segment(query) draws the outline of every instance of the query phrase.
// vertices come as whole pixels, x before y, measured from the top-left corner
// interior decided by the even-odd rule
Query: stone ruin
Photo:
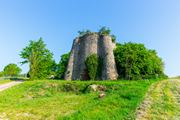
[[[65,75],[65,80],[88,80],[89,78],[88,72],[86,68],[85,61],[87,57],[93,54],[97,54],[97,56],[101,58],[103,61],[102,71],[101,75],[99,79],[102,80],[116,80],[118,77],[118,75],[115,62],[113,51],[115,47],[115,44],[112,40],[111,36],[107,35],[102,35],[98,33],[88,33],[80,37],[78,37],[74,40],[70,55],[70,56],[67,68]]]

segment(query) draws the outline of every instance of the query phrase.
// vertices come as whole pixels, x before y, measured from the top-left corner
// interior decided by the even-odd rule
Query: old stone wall
[[[76,38],[73,43],[73,45],[71,51],[69,62],[67,68],[67,70],[65,74],[65,79],[68,80],[87,80],[89,79],[86,67],[85,65],[85,61],[88,56],[92,54],[96,54],[103,59],[102,75],[99,79],[105,80],[109,80],[107,79],[113,80],[117,79],[118,76],[115,63],[113,51],[114,47],[114,45],[110,36],[100,35],[97,33],[90,33],[80,37]]]
[[[113,80],[117,79],[118,76],[115,62],[113,51],[114,48],[111,37],[109,36],[101,36],[100,39],[101,42],[102,40],[102,46],[101,48],[102,52],[101,54],[103,55],[101,55],[103,59],[103,63],[102,78],[104,80]]]

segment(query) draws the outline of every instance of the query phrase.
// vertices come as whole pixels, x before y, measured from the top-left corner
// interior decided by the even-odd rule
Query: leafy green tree
[[[53,63],[53,59],[52,61],[53,55],[46,47],[46,45],[42,39],[41,37],[38,41],[33,41],[31,40],[28,46],[23,49],[20,54],[21,58],[26,59],[22,62],[21,62],[22,64],[29,63],[30,70],[29,71],[30,79],[42,79],[46,78],[50,75],[52,68],[51,70]]]
[[[70,55],[70,53],[66,53],[68,54],[63,54],[61,57],[61,59],[58,65],[57,76],[58,78],[63,79],[64,79],[64,77],[67,67]]]
[[[21,67],[20,69],[16,64],[9,64],[6,66],[5,67],[3,71],[3,74],[6,76],[18,76],[22,70],[21,71]]]
[[[121,44],[117,44],[117,48],[114,51],[115,59],[118,71],[119,74],[121,78],[126,79],[143,79],[154,78],[165,77],[164,70],[164,64],[161,58],[159,58],[155,50],[150,50],[146,49],[144,45],[142,44],[133,43],[129,42],[130,43]]]
[[[96,54],[93,54],[88,57],[87,58],[85,62],[85,64],[87,68],[88,74],[91,80],[95,80],[96,78],[97,73],[98,69],[98,58]]]

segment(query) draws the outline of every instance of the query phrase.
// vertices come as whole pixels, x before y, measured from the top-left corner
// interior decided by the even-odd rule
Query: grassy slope
[[[148,93],[146,100],[145,99],[144,104],[141,105],[144,106],[140,109],[139,113],[142,113],[137,116],[137,118],[140,120],[166,120],[164,119],[171,120],[179,120],[180,118],[180,95],[180,80],[175,79],[173,80],[174,79],[170,80],[161,81],[153,85]]]
[[[21,120],[32,119],[47,119],[51,120],[55,119],[78,120],[78,119],[83,120],[90,120],[97,119],[108,120],[112,120],[135,119],[135,112],[137,107],[143,99],[143,98],[150,85],[155,81],[126,81],[88,82],[77,82],[55,81],[29,81],[17,86],[13,87],[8,90],[4,91],[0,93],[0,119],[5,119],[5,118]],[[97,84],[101,84],[107,87],[106,96],[102,99],[98,99],[99,92],[88,92],[85,88],[89,85],[94,83]]]
[[[10,82],[13,82],[10,80],[0,80],[0,85],[3,84]]]

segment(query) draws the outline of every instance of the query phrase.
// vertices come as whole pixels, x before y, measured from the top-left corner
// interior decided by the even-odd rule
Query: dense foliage
[[[37,41],[30,41],[29,45],[22,50],[20,54],[21,58],[25,59],[22,63],[22,64],[29,63],[30,69],[29,71],[30,79],[43,79],[48,77],[48,75],[50,75],[54,61],[52,59],[53,54],[46,48],[46,43],[45,45],[42,39],[43,38],[41,38]]]
[[[20,69],[16,64],[7,64],[9,65],[5,66],[2,74],[6,76],[18,76],[22,70],[21,71],[21,67]]]
[[[95,80],[96,78],[97,73],[98,69],[98,56],[95,54],[93,54],[87,57],[85,62],[88,73],[89,76],[91,80]]]
[[[130,43],[121,44],[117,44],[117,48],[114,51],[115,58],[118,71],[120,78],[131,80],[134,79],[141,79],[156,78],[165,77],[165,76],[163,72],[164,68],[164,64],[161,58],[159,58],[155,50],[149,50],[146,48],[145,48],[144,44],[140,44],[134,43],[128,42]]]
[[[57,78],[63,79],[65,74],[68,63],[69,59],[70,53],[66,53],[68,54],[63,54],[61,57],[61,59],[58,65],[57,76]]]

